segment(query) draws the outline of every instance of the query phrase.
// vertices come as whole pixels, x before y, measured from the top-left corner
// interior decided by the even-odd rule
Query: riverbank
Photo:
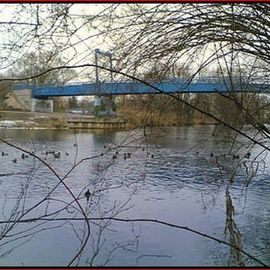
[[[111,129],[126,128],[126,121],[122,119],[116,117],[100,118],[96,118],[90,115],[85,115],[66,113],[53,113],[31,112],[9,111],[0,111],[0,128],[16,128],[39,129],[46,128],[57,129],[80,128],[107,129]]]
[[[45,128],[50,129],[65,129],[74,128],[97,129],[118,129],[131,128],[143,126],[172,126],[195,125],[201,124],[203,125],[216,123],[211,119],[200,116],[188,119],[187,117],[180,116],[175,113],[167,112],[163,114],[159,114],[148,112],[145,110],[131,110],[130,107],[127,111],[123,110],[119,111],[118,117],[107,117],[97,118],[91,115],[86,115],[67,113],[60,113],[56,112],[52,113],[34,112],[8,111],[0,111],[0,128],[16,128],[39,129]]]
[[[189,115],[179,114],[178,112],[170,111],[150,110],[147,108],[124,107],[119,110],[118,114],[124,116],[128,123],[129,127],[148,126],[174,126],[197,125],[211,125],[216,124],[216,121],[211,118],[204,115],[200,113],[196,112],[190,116]]]

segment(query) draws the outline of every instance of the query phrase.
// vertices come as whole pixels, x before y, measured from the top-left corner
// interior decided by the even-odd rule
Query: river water
[[[226,130],[213,136],[214,126],[186,126],[132,131],[44,130],[0,129],[1,138],[38,156],[40,160],[26,154],[28,157],[22,156],[23,151],[0,142],[0,160],[1,164],[0,179],[1,206],[0,220],[9,222],[1,224],[0,261],[1,266],[66,266],[78,251],[86,234],[86,225],[80,210],[80,206],[90,218],[111,217],[126,219],[152,219],[183,226],[228,242],[230,234],[225,232],[226,216],[228,221],[228,201],[232,203],[234,209],[233,222],[235,231],[239,232],[243,250],[258,258],[266,264],[270,265],[270,202],[270,176],[269,157],[260,147],[254,147],[250,150],[248,142],[240,137],[233,141],[234,135]],[[138,221],[98,220],[90,220],[90,238],[82,253],[72,265],[147,266],[215,266],[238,265],[228,246],[186,230],[148,221]],[[9,228],[14,220],[38,218],[47,217],[50,221],[41,220],[19,223]],[[239,260],[247,266],[261,265],[252,259],[242,256]],[[92,193],[88,202],[84,195],[87,189]],[[58,177],[63,179],[68,188],[59,182]],[[80,205],[76,204],[70,192],[77,198]],[[59,158],[54,156],[53,151],[61,153]],[[249,158],[243,158],[248,152],[252,153]],[[27,210],[36,205],[32,210]]]

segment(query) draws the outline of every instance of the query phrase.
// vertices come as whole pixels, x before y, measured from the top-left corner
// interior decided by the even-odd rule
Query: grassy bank
[[[126,120],[127,124],[126,127],[131,128],[145,126],[179,126],[183,125],[204,124],[214,124],[214,121],[201,115],[193,115],[192,119],[182,115],[180,115],[174,112],[166,112],[150,111],[146,109],[126,108],[122,108],[117,113],[118,117],[116,118]],[[0,111],[0,127],[31,128],[70,128],[70,124],[68,122],[68,118],[83,118],[83,117],[95,120],[94,116],[85,116],[73,114],[59,113],[51,113],[31,112],[9,111]],[[96,119],[98,121],[104,121],[104,117],[100,119]]]
[[[125,107],[120,109],[118,113],[121,118],[126,119],[130,127],[147,126],[179,126],[186,125],[209,124],[214,124],[216,123],[213,119],[205,117],[205,116],[198,113],[193,114],[191,118],[185,115],[178,114],[175,112],[163,111],[165,112],[159,111],[155,111],[157,110],[150,111],[144,108],[129,108]]]
[[[29,112],[9,111],[0,111],[0,123],[2,127],[7,127],[30,128],[66,128],[68,127],[63,114],[57,114],[33,112]]]
[[[9,111],[0,111],[0,128],[57,128],[61,129],[66,128],[78,128],[101,129],[117,129],[126,127],[126,123],[121,119],[113,117],[105,117],[95,118],[94,116],[88,115],[75,114],[67,113],[51,113],[31,112]]]

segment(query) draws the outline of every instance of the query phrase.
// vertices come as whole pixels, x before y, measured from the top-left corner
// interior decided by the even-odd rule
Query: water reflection
[[[120,216],[130,218],[153,218],[184,225],[223,239],[226,216],[226,198],[230,198],[232,204],[235,208],[235,222],[238,226],[245,249],[263,253],[269,248],[269,220],[270,206],[267,191],[270,190],[268,156],[263,166],[259,166],[256,177],[252,178],[247,188],[247,168],[243,164],[249,160],[236,160],[230,154],[231,145],[221,136],[213,136],[214,126],[188,126],[184,127],[150,130],[146,141],[141,132],[119,131],[94,131],[84,130],[75,132],[71,130],[0,130],[2,137],[34,153],[42,159],[61,177],[92,216]],[[92,265],[103,265],[108,258],[113,258],[108,261],[108,265],[226,265],[229,257],[228,248],[211,241],[183,231],[151,224],[128,224],[117,222],[111,222],[109,229],[102,231],[102,241],[106,240],[106,246],[100,244],[102,248]],[[19,151],[1,143],[0,152],[7,152],[9,156],[0,156],[1,171],[0,184],[2,212],[1,220],[5,219],[16,205],[16,201],[23,187],[28,188],[23,196],[26,210],[54,190],[44,202],[31,213],[32,217],[49,212],[57,211],[73,200],[64,186],[48,167],[32,157],[23,160]],[[46,223],[38,227],[41,232],[16,250],[1,259],[1,265],[66,265],[81,243],[80,235],[83,228],[83,222],[63,222],[56,224]],[[97,242],[103,223],[96,221],[92,226],[92,243],[87,246],[79,264],[84,266],[99,247]],[[71,207],[59,213],[54,217],[79,217],[77,210]],[[17,231],[32,230],[34,224],[18,224]],[[88,188],[93,195],[88,205],[83,195]],[[62,155],[58,158],[45,153],[49,151],[60,151]],[[232,172],[234,180],[230,184],[230,196],[225,196]],[[85,158],[81,164],[69,173],[75,163]],[[264,261],[270,263],[269,255],[262,255]],[[0,246],[2,254],[6,251],[8,245]],[[253,265],[254,261],[247,261],[245,265]],[[47,254],[47,258],[41,257],[37,254]],[[246,150],[239,151],[243,157]],[[258,237],[253,241],[254,231]],[[11,161],[15,158],[18,160],[16,164]],[[49,226],[55,229],[45,230]],[[236,166],[241,161],[242,166]],[[62,239],[68,239],[68,244]]]

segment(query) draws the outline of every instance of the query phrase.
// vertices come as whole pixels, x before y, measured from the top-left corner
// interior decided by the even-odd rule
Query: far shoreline
[[[114,117],[95,117],[92,115],[72,114],[72,113],[55,112],[51,113],[45,112],[37,112],[15,111],[0,111],[0,129],[69,129],[76,128],[69,125],[67,119],[71,118],[77,121],[89,121],[98,123],[102,122],[112,123],[116,121],[120,121],[125,122],[125,126],[121,125],[122,129],[132,129],[143,125],[139,124],[143,122],[140,116],[135,120],[131,117],[129,118],[125,117],[125,119],[120,116]],[[151,127],[160,126],[164,127],[202,125],[215,125],[216,123],[209,121],[186,121],[175,123],[170,123],[166,121],[162,122],[150,122],[145,125],[147,127]],[[90,128],[88,129],[116,129],[109,125],[105,125],[107,126]]]

